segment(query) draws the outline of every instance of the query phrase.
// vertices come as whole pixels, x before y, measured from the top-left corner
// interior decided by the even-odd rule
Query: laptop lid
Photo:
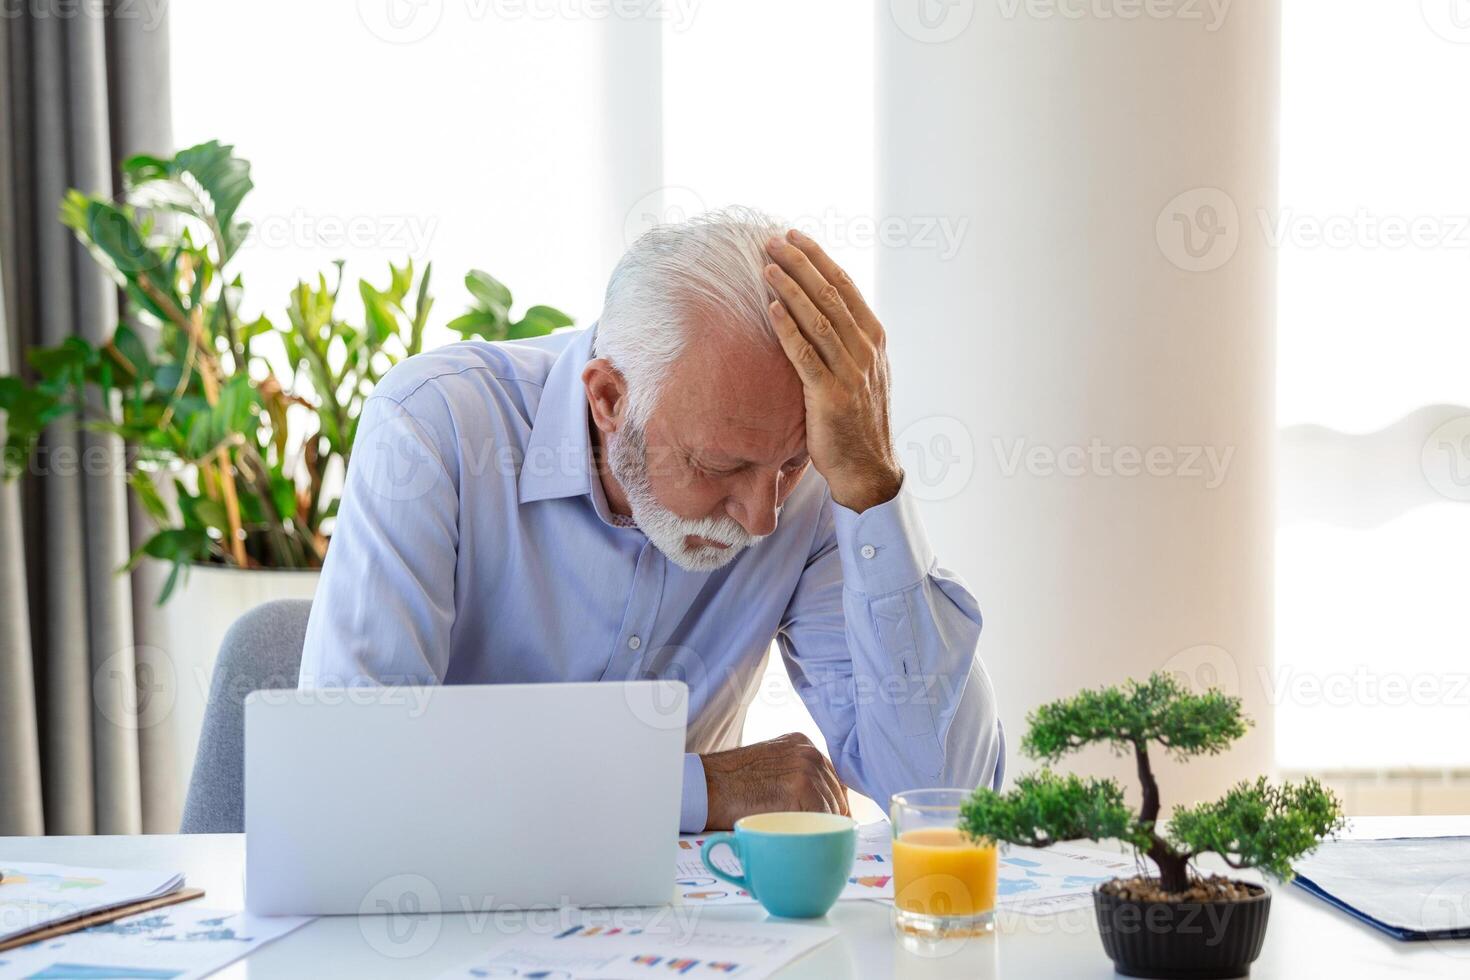
[[[678,681],[345,688],[253,692],[245,701],[246,906],[258,914],[370,914],[400,911],[451,912],[578,905],[622,906],[667,904],[673,896],[671,847],[679,831],[687,688]]]

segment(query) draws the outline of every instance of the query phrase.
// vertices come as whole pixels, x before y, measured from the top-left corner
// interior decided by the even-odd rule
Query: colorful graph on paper
[[[892,854],[890,825],[884,820],[858,827],[858,839],[852,874],[839,900],[872,899],[891,899],[893,895],[891,873]],[[700,850],[706,838],[701,836],[680,837],[674,858],[676,889],[684,905],[727,905],[754,904],[757,900],[747,891],[711,877],[700,856]],[[716,866],[727,874],[740,875],[742,868],[729,849],[719,848],[713,857]]]
[[[155,911],[145,912],[0,953],[0,980],[105,980],[196,980],[214,973],[234,960],[310,921],[303,917],[256,917],[244,912],[215,910],[186,903]]]

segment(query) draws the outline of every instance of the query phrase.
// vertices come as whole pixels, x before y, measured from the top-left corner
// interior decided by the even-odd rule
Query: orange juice
[[[955,827],[932,827],[903,831],[893,844],[895,903],[900,910],[926,915],[950,917],[979,915],[994,910],[997,884],[997,848],[992,844],[978,844]]]

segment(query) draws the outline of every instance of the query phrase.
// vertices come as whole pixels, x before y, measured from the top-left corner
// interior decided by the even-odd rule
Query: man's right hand
[[[791,733],[772,740],[701,756],[706,778],[708,805],[706,827],[710,830],[731,829],[736,820],[754,813],[789,811],[807,811],[850,815],[846,791],[828,759],[801,733]]]

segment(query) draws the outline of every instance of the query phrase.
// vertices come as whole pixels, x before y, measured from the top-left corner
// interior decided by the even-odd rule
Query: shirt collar
[[[598,514],[608,521],[612,517],[600,481],[595,475],[589,426],[587,399],[580,375],[591,357],[596,328],[595,323],[572,340],[556,359],[546,379],[528,442],[518,482],[519,498],[521,503],[591,494]]]

